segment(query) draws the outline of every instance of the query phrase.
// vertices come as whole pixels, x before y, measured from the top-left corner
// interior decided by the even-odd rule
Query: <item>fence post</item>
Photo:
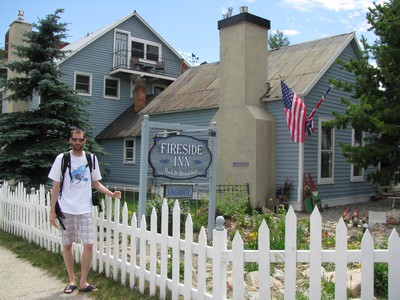
[[[213,231],[213,295],[214,299],[226,299],[226,293],[227,267],[226,263],[223,259],[223,254],[227,249],[227,232],[224,226],[225,217],[219,216],[216,219],[216,227]]]

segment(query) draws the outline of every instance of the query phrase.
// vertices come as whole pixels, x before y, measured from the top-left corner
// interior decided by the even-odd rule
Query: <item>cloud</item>
[[[372,1],[368,0],[334,0],[336,1],[328,0],[329,1],[323,0],[283,0],[283,2],[293,6],[296,9],[303,11],[311,11],[315,9],[319,9],[321,8],[336,12],[341,11],[351,11],[355,10],[362,11],[367,11],[368,7],[372,7],[373,5]]]
[[[296,30],[290,29],[286,29],[282,30],[285,35],[292,36],[300,34],[300,32]]]

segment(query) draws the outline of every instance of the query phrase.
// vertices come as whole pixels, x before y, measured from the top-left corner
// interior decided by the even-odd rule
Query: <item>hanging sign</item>
[[[180,180],[190,179],[201,176],[203,177],[207,176],[207,171],[211,163],[212,156],[206,140],[200,140],[190,136],[179,135],[164,138],[158,137],[155,138],[155,142],[149,153],[149,162],[153,170],[153,176],[158,177],[163,177]]]

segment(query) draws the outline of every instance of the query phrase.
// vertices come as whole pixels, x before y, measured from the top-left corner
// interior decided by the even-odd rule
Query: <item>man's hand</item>
[[[120,199],[121,197],[121,192],[120,191],[117,191],[113,192],[112,198],[116,198]]]
[[[54,211],[50,211],[50,222],[51,226],[53,226],[58,228],[57,224],[56,223],[56,215],[55,211],[53,212]]]

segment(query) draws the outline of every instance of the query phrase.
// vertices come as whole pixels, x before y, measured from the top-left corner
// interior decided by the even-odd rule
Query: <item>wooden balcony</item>
[[[126,74],[132,77],[138,77],[142,76],[154,78],[158,78],[167,80],[171,81],[175,81],[187,68],[186,64],[182,61],[177,59],[172,59],[165,57],[152,57],[148,58],[144,57],[131,56],[129,52],[127,57],[126,50],[121,56],[121,52],[113,54],[114,62],[114,66],[110,72],[110,75],[119,75]]]

